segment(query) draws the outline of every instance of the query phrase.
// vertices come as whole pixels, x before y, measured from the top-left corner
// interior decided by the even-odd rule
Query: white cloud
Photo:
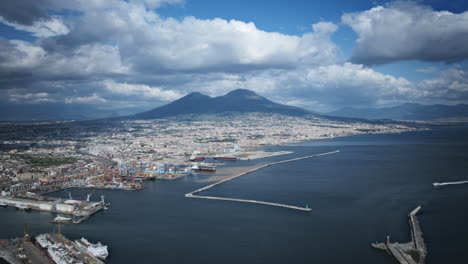
[[[32,67],[39,66],[46,55],[46,51],[42,48],[29,43],[24,41],[16,40],[9,40],[11,41],[0,42],[0,70],[2,69],[10,71],[17,69],[29,69]]]
[[[170,101],[175,100],[183,96],[179,93],[172,90],[164,90],[158,87],[154,87],[146,85],[139,84],[117,83],[110,81],[104,81],[103,85],[107,91],[115,94],[119,94],[129,96],[136,96],[142,98],[152,99],[156,98],[162,101]]]
[[[380,64],[403,60],[441,61],[446,62],[460,61],[468,58],[468,11],[458,14],[446,11],[435,11],[431,8],[414,2],[393,2],[385,7],[379,6],[366,11],[346,14],[342,16],[342,22],[348,25],[356,32],[358,36],[351,60],[356,63],[373,64]]]
[[[103,74],[124,74],[129,71],[129,67],[122,64],[120,56],[119,49],[110,45],[100,44],[87,44],[65,53],[49,53],[41,46],[27,42],[18,40],[11,40],[6,42],[0,42],[0,71],[31,74],[33,71],[36,78],[46,79],[55,78],[59,79],[70,78],[75,79],[79,77]]]
[[[179,21],[171,18],[164,19],[158,16],[153,10],[149,10],[139,5],[122,2],[114,8],[107,10],[90,11],[85,13],[82,24],[76,25],[75,30],[68,35],[58,39],[56,44],[60,45],[74,41],[113,42],[117,43],[124,60],[133,66],[136,71],[162,72],[167,71],[241,71],[263,68],[274,68],[295,67],[299,64],[327,64],[335,62],[339,48],[328,38],[337,29],[335,24],[328,22],[321,22],[313,26],[315,31],[307,33],[302,36],[287,35],[279,33],[262,31],[256,27],[254,23],[235,20],[225,20],[220,18],[210,19],[199,19],[192,17],[187,17]]]
[[[30,104],[41,103],[55,102],[55,100],[51,98],[50,98],[48,93],[41,92],[37,93],[19,93],[18,91],[14,90],[9,94],[9,101],[12,102],[19,102],[26,103]]]
[[[65,103],[68,104],[74,103],[89,104],[96,104],[105,103],[108,101],[95,93],[93,95],[89,96],[85,96],[69,97],[65,98]]]
[[[16,30],[25,31],[30,33],[36,37],[49,37],[67,34],[70,30],[64,23],[61,18],[56,16],[52,17],[48,20],[40,20],[36,21],[31,25],[25,25],[17,23],[7,21],[7,20],[0,16],[0,23],[2,23],[15,28]]]

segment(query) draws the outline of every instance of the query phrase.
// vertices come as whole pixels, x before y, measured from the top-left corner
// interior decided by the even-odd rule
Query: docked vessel
[[[133,176],[120,176],[121,179],[132,180],[154,180],[156,177],[156,175],[135,175]]]
[[[29,206],[21,204],[17,205],[16,204],[16,208],[20,210],[28,211],[32,210],[31,209]]]
[[[67,255],[67,250],[65,246],[60,243],[57,244],[53,245],[52,245],[48,247],[47,252],[54,263],[59,264],[67,264],[72,263],[73,259],[72,259],[68,256]]]
[[[7,204],[3,203],[0,203],[0,207],[7,207]]]
[[[192,166],[191,169],[196,172],[214,172],[216,171],[216,167],[212,166],[204,165],[197,165],[199,164]]]
[[[217,160],[232,161],[236,161],[237,159],[237,157],[215,157],[212,159]]]
[[[49,248],[52,244],[47,237],[47,235],[45,234],[41,234],[37,236],[36,235],[35,239],[38,245],[44,249]]]
[[[107,245],[103,245],[99,242],[95,244],[90,243],[87,239],[83,238],[80,239],[75,241],[76,244],[83,249],[89,253],[93,256],[98,258],[104,260],[108,257],[108,254]]]
[[[204,161],[206,157],[204,156],[193,156],[188,160],[192,161],[196,161],[194,162],[199,161]]]
[[[53,222],[62,223],[68,223],[72,222],[72,218],[68,217],[66,217],[58,215],[59,216],[55,217]]]

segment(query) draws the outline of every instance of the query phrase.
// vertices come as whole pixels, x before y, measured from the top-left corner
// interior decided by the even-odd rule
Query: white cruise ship
[[[108,256],[108,252],[107,247],[106,245],[103,245],[99,242],[95,244],[90,243],[87,239],[83,238],[80,239],[75,241],[76,244],[83,249],[95,257],[105,260]]]

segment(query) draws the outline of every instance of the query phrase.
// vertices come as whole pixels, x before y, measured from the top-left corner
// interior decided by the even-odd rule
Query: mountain
[[[395,107],[377,108],[355,108],[347,107],[328,113],[331,115],[349,117],[375,119],[387,118],[397,120],[423,120],[427,121],[432,120],[438,120],[452,118],[468,118],[468,105],[462,104],[452,106],[446,105],[425,105],[410,103],[406,103]]]
[[[154,119],[180,115],[193,114],[216,114],[226,112],[236,112],[243,113],[252,112],[275,113],[296,116],[311,114],[309,111],[296,107],[275,103],[259,95],[252,91],[244,89],[237,89],[225,95],[213,98],[197,92],[191,93],[177,100],[165,105],[145,112],[130,116],[133,119]]]

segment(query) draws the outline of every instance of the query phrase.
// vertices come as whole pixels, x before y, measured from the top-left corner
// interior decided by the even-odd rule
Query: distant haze
[[[432,105],[410,104],[403,104],[395,107],[377,108],[345,108],[329,113],[329,114],[338,116],[374,119],[385,118],[397,120],[436,120],[454,118],[468,118],[468,105],[462,104],[454,106],[440,105]]]

